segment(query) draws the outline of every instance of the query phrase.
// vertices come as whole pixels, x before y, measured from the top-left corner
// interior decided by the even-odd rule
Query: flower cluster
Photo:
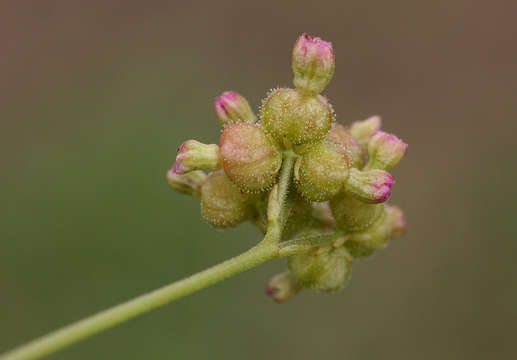
[[[274,217],[272,208],[278,192],[279,173],[286,166],[287,158],[293,159],[294,165],[289,169],[287,185],[288,192],[276,213],[288,210],[281,224],[281,242],[302,237],[332,233],[338,235],[332,242],[319,245],[288,257],[288,271],[273,277],[266,290],[276,301],[283,302],[305,287],[327,292],[332,292],[342,288],[349,278],[351,262],[355,259],[370,255],[377,249],[384,247],[389,239],[401,235],[405,228],[404,216],[399,207],[385,205],[395,181],[389,172],[404,156],[408,145],[394,135],[380,130],[382,120],[377,116],[353,123],[348,128],[335,122],[335,114],[330,103],[321,93],[333,76],[335,61],[331,43],[303,34],[295,43],[292,56],[295,88],[280,88],[270,91],[262,103],[258,120],[245,98],[235,92],[225,92],[215,100],[215,114],[223,128],[219,144],[205,144],[189,139],[179,147],[175,164],[167,174],[168,182],[174,190],[200,197],[202,216],[213,226],[221,228],[234,227],[245,221],[252,221],[266,234]]]

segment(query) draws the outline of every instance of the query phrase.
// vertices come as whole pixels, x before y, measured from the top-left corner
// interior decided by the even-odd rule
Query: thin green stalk
[[[281,171],[280,172],[278,184],[274,187],[270,193],[268,205],[268,233],[264,239],[264,243],[272,244],[276,244],[280,241],[283,229],[284,228],[288,213],[291,207],[291,203],[287,201],[287,197],[292,178],[292,173],[296,154],[290,150],[287,150],[284,154]],[[274,190],[276,186],[278,190]]]
[[[32,341],[0,356],[0,360],[20,360],[37,359],[50,354],[126,321],[202,289],[260,264],[268,260],[279,256],[279,243],[283,225],[283,221],[274,221],[268,224],[267,232],[262,242],[240,255],[179,281],[173,283],[123,303],[71,324]],[[284,213],[287,193],[291,180],[291,176],[295,155],[289,151],[285,156],[280,176],[278,198]]]
[[[57,351],[79,341],[147,312],[202,289],[222,280],[251,268],[272,258],[277,254],[278,250],[276,246],[260,244],[242,254],[182,280],[163,287],[103,311],[92,316],[69,325],[48,334],[1,356],[0,360],[16,360],[37,359]]]

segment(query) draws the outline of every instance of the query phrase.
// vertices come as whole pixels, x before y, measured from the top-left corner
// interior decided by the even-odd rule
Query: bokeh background
[[[238,90],[257,108],[268,88],[291,85],[290,54],[295,39],[302,31],[332,41],[336,54],[336,73],[326,92],[343,124],[380,113],[386,130],[397,134],[410,144],[407,156],[394,172],[397,181],[391,201],[406,210],[408,233],[371,259],[356,262],[350,286],[335,296],[303,292],[290,302],[279,306],[263,294],[269,278],[286,265],[276,260],[94,337],[50,357],[56,359],[319,359],[507,359],[516,357],[517,309],[516,157],[517,153],[517,2],[461,0],[435,1],[341,1],[2,1],[0,9],[0,353],[67,323],[202,269],[243,251],[259,241],[260,233],[249,225],[227,231],[216,231],[200,218],[197,200],[171,192],[164,178],[175,157],[177,145],[189,138],[216,143],[220,129],[213,113],[213,99],[224,90]]]

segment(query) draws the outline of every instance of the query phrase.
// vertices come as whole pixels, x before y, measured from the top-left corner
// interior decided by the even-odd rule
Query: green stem
[[[284,219],[279,221],[274,221],[268,224],[267,232],[262,242],[240,255],[191,276],[125,302],[52,332],[31,342],[0,356],[0,360],[20,360],[37,359],[50,354],[126,321],[202,289],[260,264],[268,260],[279,256],[279,245]],[[278,199],[283,214],[287,213],[286,197],[290,183],[295,154],[290,151],[285,154],[279,181]]]
[[[284,153],[284,157],[282,166],[282,170],[280,174],[279,183],[279,199],[282,204],[285,203],[291,181],[292,177],[292,171],[294,164],[294,162],[297,156],[293,151],[289,150]]]
[[[277,246],[265,246],[261,243],[255,247],[238,256],[189,277],[140,296],[64,327],[0,356],[0,360],[8,360],[37,359],[57,351],[72,344],[124,322],[130,319],[200,290],[213,284],[258,265],[274,257],[278,251]]]

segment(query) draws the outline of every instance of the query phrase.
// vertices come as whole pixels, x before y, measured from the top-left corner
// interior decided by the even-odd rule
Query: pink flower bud
[[[334,72],[335,62],[333,49],[331,43],[324,41],[319,38],[312,38],[306,34],[302,34],[296,42],[293,49],[292,64],[294,75],[294,83],[297,88],[309,93],[321,93],[332,78]]]
[[[237,122],[254,123],[256,122],[256,117],[253,113],[246,99],[238,93],[231,91],[227,91],[217,98],[215,102],[215,110],[216,116],[223,127]]]
[[[178,153],[175,164],[173,165],[172,172],[176,174],[184,174],[194,170],[204,170],[213,171],[221,168],[222,164],[219,148],[217,144],[204,144],[194,140],[188,140],[181,145],[178,149]]]
[[[355,137],[363,147],[367,145],[372,135],[376,133],[380,129],[382,120],[380,116],[371,116],[365,120],[359,121],[354,122],[351,126],[350,131],[353,137]]]
[[[303,286],[299,283],[297,279],[289,272],[285,272],[276,275],[271,279],[266,288],[266,293],[272,297],[277,303],[282,303],[288,300],[299,292]]]
[[[386,208],[387,214],[390,222],[391,228],[391,233],[390,235],[392,238],[399,237],[405,232],[407,227],[404,214],[402,210],[397,206],[391,206],[387,205]]]
[[[360,200],[369,203],[380,203],[386,201],[391,194],[391,189],[395,182],[394,178],[386,171],[376,169],[367,171],[361,171],[351,167],[350,171],[350,175],[345,186],[347,191],[351,193],[355,197]]]
[[[370,140],[368,145],[369,163],[367,164],[367,168],[372,169],[380,169],[388,171],[390,170],[401,160],[405,153],[408,145],[396,136],[392,134],[381,131],[378,131]]]
[[[229,178],[243,190],[249,192],[258,192],[266,189],[270,187],[274,181],[282,163],[282,156],[270,136],[261,128],[254,124],[236,123],[226,127],[221,135],[220,142],[221,155],[223,159],[223,166],[225,171]]]

